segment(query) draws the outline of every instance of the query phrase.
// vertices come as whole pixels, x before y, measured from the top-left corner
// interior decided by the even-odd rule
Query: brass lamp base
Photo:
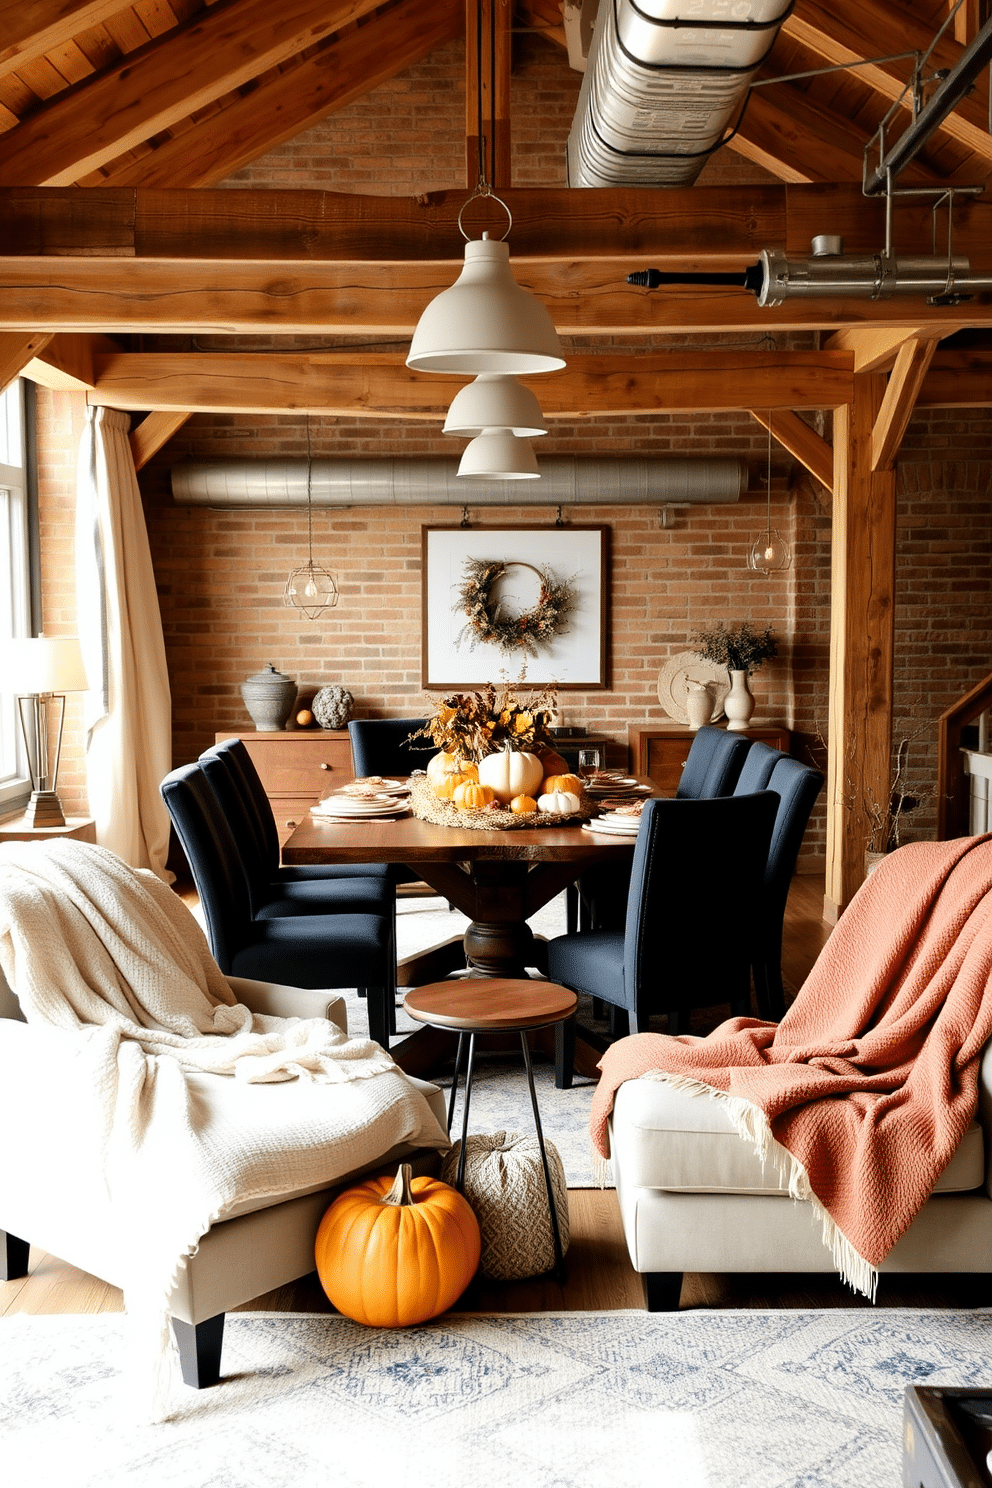
[[[55,790],[38,790],[32,792],[25,814],[26,823],[30,826],[40,828],[65,826],[66,822],[59,796]]]

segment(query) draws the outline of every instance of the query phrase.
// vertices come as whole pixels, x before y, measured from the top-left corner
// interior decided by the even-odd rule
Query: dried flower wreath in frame
[[[454,609],[466,617],[457,642],[468,639],[470,651],[479,643],[492,643],[504,652],[523,651],[526,655],[537,656],[540,648],[565,631],[565,622],[577,599],[571,580],[559,581],[551,569],[516,560],[469,559],[464,562],[465,576],[459,589]],[[493,596],[495,587],[513,566],[528,568],[538,576],[540,583],[539,599],[532,609],[515,616],[502,616],[500,601]]]

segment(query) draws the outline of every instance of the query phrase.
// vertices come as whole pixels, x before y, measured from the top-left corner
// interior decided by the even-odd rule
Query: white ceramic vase
[[[742,731],[746,729],[754,711],[755,701],[749,689],[747,672],[742,670],[730,670],[731,688],[724,701],[724,710],[728,721],[727,726],[729,731]]]
[[[685,705],[689,726],[694,730],[710,722],[712,717],[714,700],[710,684],[702,683],[692,679],[687,679]]]

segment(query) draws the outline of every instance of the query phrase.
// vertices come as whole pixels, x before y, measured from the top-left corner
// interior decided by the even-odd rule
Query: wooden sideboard
[[[631,773],[638,776],[651,777],[663,795],[674,796],[696,731],[676,721],[646,725],[628,725],[628,735],[631,757]],[[753,722],[744,732],[747,738],[761,741],[788,754],[791,746],[791,732],[783,726],[773,723]]]
[[[312,805],[353,775],[350,735],[346,730],[299,730],[275,732],[220,732],[215,735],[215,743],[237,736],[245,744],[271,802],[281,845]]]

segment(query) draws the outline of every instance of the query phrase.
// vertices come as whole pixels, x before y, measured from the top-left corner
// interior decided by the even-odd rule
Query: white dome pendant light
[[[463,206],[457,224],[466,238],[464,267],[456,283],[430,301],[417,323],[406,364],[412,369],[443,374],[503,373],[511,375],[544,373],[561,369],[565,364],[555,327],[545,306],[513,279],[506,240],[491,240],[486,232],[480,240],[468,240],[462,225]],[[506,205],[487,188],[477,188],[469,202],[478,196],[489,196],[503,206],[512,226],[512,217]]]
[[[504,428],[520,439],[547,434],[548,428],[535,394],[506,374],[483,373],[457,393],[449,409],[443,429],[444,434],[472,438],[489,428]]]
[[[519,480],[538,479],[540,474],[536,458],[529,441],[515,436],[509,428],[491,427],[483,430],[465,449],[457,473],[458,477],[475,480]]]

